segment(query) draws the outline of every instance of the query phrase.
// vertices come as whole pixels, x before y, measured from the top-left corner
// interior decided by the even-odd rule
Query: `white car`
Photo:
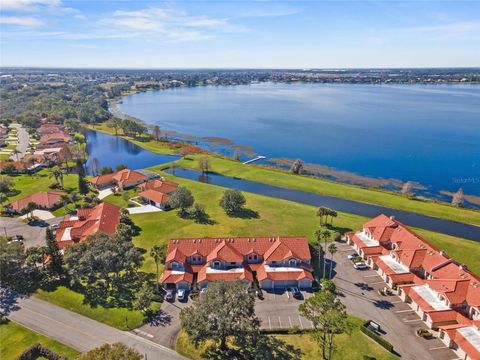
[[[369,267],[363,262],[356,262],[358,263],[354,263],[354,268],[360,270],[366,269]]]
[[[59,224],[52,224],[51,226],[50,224],[50,229],[55,230],[59,228]]]
[[[185,298],[186,294],[186,290],[184,289],[179,289],[177,292],[177,298],[178,300],[183,301]]]

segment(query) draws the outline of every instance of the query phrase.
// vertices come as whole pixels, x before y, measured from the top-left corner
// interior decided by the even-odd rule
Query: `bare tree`
[[[298,159],[296,160],[295,160],[291,166],[290,171],[295,174],[300,174],[303,170],[303,164],[302,160]]]
[[[207,156],[201,156],[198,161],[198,164],[199,168],[202,172],[203,173],[207,173],[211,170],[211,166],[209,157]]]
[[[155,140],[159,141],[161,134],[160,128],[157,124],[156,127],[155,125],[152,131],[152,135]]]
[[[402,187],[401,193],[408,196],[413,195],[413,183],[410,181],[408,181],[404,183]]]
[[[452,200],[452,205],[459,207],[463,205],[465,201],[465,198],[464,193],[462,188],[459,188],[457,192],[453,195]]]

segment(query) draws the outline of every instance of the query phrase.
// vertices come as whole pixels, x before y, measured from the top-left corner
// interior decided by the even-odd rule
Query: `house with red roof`
[[[133,187],[138,185],[149,180],[152,175],[146,175],[140,171],[136,171],[128,169],[124,169],[119,171],[108,174],[101,175],[94,177],[89,180],[97,189],[103,189],[112,187],[116,187],[121,190]]]
[[[294,286],[305,289],[311,288],[313,279],[309,245],[306,237],[239,237],[235,238],[202,238],[174,239],[169,242],[165,264],[165,270],[160,281],[165,285],[171,287],[189,289],[193,286],[206,287],[211,281],[233,281],[238,280],[248,283],[252,283],[256,277],[262,289],[270,290]]]
[[[429,328],[439,331],[439,337],[448,346],[454,350],[461,359],[479,359],[480,341],[479,329],[480,319],[480,279],[468,271],[468,269],[451,258],[443,251],[436,248],[410,230],[404,225],[392,217],[381,215],[365,223],[361,232],[347,234],[347,240],[392,289],[396,289],[399,296],[405,302],[416,312]]]
[[[58,131],[58,132],[49,133],[42,136],[40,139],[39,145],[43,147],[49,147],[53,146],[60,147],[66,145],[72,141],[71,136],[62,131]]]
[[[19,214],[26,208],[29,203],[34,203],[38,209],[45,209],[50,210],[60,205],[61,196],[65,194],[63,192],[53,191],[49,191],[47,192],[38,192],[14,201],[6,206],[4,207],[7,212]]]
[[[63,249],[67,246],[84,241],[91,235],[93,235],[99,232],[109,235],[113,235],[115,233],[117,226],[120,222],[121,208],[115,205],[108,203],[102,203],[92,208],[88,208],[78,209],[76,215],[68,215],[61,221],[55,235],[56,237],[56,241],[60,249]]]
[[[170,195],[178,188],[178,184],[164,179],[155,179],[150,181],[139,184],[138,187],[143,190],[139,194],[140,197],[149,204],[157,207],[163,210],[167,210],[170,208],[169,203],[170,199]]]

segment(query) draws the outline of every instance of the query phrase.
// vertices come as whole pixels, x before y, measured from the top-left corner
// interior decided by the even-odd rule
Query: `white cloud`
[[[222,33],[244,31],[241,27],[230,24],[227,19],[202,16],[190,16],[183,11],[166,8],[153,7],[131,11],[118,10],[114,12],[112,17],[101,20],[100,25],[116,32],[119,38],[123,33],[126,38],[132,37],[132,31],[134,36],[141,36],[146,39],[152,38],[175,42],[180,41],[196,41],[209,39]]]
[[[22,26],[31,27],[40,26],[45,25],[43,21],[39,19],[34,17],[20,16],[3,16],[1,17],[0,18],[0,23],[2,24],[6,24]]]
[[[469,33],[478,34],[480,31],[480,21],[461,21],[459,22],[454,22],[436,25],[415,27],[408,28],[403,30],[411,32],[416,32],[437,34],[450,35],[464,34]]]
[[[53,7],[60,6],[61,2],[60,0],[0,0],[0,9],[3,11],[7,10],[24,11],[34,11],[40,7],[45,6]]]

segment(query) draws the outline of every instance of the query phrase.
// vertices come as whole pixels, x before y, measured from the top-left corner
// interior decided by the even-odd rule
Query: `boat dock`
[[[254,158],[246,161],[244,162],[243,163],[243,164],[247,164],[252,163],[259,160],[263,159],[267,159],[266,158],[265,156],[258,156]]]

